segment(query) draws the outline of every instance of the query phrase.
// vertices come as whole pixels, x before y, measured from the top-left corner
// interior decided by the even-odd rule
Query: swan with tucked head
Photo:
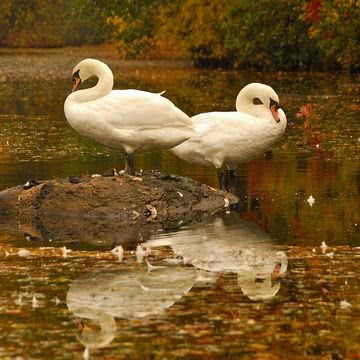
[[[194,136],[194,132],[191,119],[171,102],[160,94],[136,90],[112,90],[114,81],[112,72],[108,66],[100,61],[93,59],[84,59],[74,69],[72,75],[73,83],[72,92],[67,98],[64,105],[65,116],[72,127],[81,134],[109,147],[125,149],[126,155],[125,172],[135,175],[135,168],[133,155],[135,151],[141,150],[164,149],[171,148]],[[94,75],[99,79],[97,85],[88,89],[78,90],[79,85]]]
[[[252,83],[245,86],[238,95],[236,101],[236,111],[228,112],[217,112],[203,113],[192,117],[196,135],[171,150],[175,154],[182,159],[190,163],[196,163],[206,166],[214,166],[217,170],[221,188],[226,188],[225,169],[232,173],[239,163],[244,163],[259,157],[281,138],[286,129],[287,121],[284,111],[280,108],[278,95],[270,86],[258,83]]]

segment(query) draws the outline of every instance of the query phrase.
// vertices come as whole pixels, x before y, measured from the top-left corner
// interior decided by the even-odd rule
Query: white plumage
[[[81,134],[95,140],[104,145],[114,148],[122,148],[130,157],[135,151],[144,150],[171,148],[190,138],[194,133],[191,119],[170,101],[159,94],[136,90],[113,90],[113,74],[107,65],[97,60],[91,59],[84,59],[73,70],[73,93],[68,96],[64,106],[65,116],[72,127]],[[98,84],[92,88],[76,91],[79,84],[94,75],[98,77]],[[134,171],[132,160],[128,156],[130,172]]]
[[[237,96],[236,107],[237,111],[227,112],[217,112],[203,113],[192,117],[196,135],[171,150],[180,158],[190,163],[197,163],[206,166],[215,166],[218,170],[225,168],[232,170],[236,169],[237,164],[247,162],[258,157],[271,147],[283,134],[286,128],[287,120],[284,111],[279,108],[279,97],[270,86],[258,83],[251,83],[244,87]]]

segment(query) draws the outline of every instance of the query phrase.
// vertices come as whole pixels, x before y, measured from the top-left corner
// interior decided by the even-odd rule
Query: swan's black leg
[[[224,170],[223,189],[227,191],[231,191],[230,186],[230,170],[229,172],[228,168],[225,168]]]
[[[135,176],[135,163],[133,154],[127,154],[126,152],[125,172],[126,174]]]
[[[235,188],[236,178],[235,170],[229,170],[228,173],[228,178],[229,176],[228,183],[228,191],[232,192],[233,193],[235,192]]]
[[[220,189],[223,190],[230,191],[228,192],[233,192],[235,188],[235,181],[236,179],[235,172],[236,171],[225,168],[226,169],[217,169],[218,178],[219,184]]]
[[[219,188],[222,190],[226,190],[225,178],[225,174],[224,169],[217,169],[217,173],[219,185]]]

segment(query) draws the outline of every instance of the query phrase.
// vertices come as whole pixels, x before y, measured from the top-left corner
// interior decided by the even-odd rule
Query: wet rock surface
[[[236,196],[223,191],[217,190],[188,178],[153,171],[142,173],[138,176],[119,175],[115,176],[102,176],[98,175],[41,181],[29,181],[24,185],[11,188],[0,192],[0,217],[2,223],[8,223],[10,227],[16,222],[21,223],[21,230],[33,239],[55,240],[82,239],[108,241],[112,243],[128,241],[133,237],[146,239],[154,229],[175,229],[185,224],[196,222],[209,215],[223,210],[227,205],[235,204],[238,200]]]

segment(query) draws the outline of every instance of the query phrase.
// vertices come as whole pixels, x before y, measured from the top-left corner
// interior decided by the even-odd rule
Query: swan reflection
[[[178,232],[158,235],[143,244],[145,248],[169,247],[175,257],[162,260],[158,266],[139,264],[136,260],[136,254],[127,254],[128,264],[122,269],[93,272],[73,281],[70,286],[67,296],[67,306],[74,315],[82,319],[79,323],[78,340],[85,346],[87,350],[105,346],[113,340],[116,332],[115,318],[130,319],[143,318],[149,316],[158,316],[171,306],[186,293],[190,291],[195,284],[204,280],[204,272],[209,275],[205,277],[206,281],[215,281],[219,273],[236,273],[237,282],[243,293],[251,300],[266,300],[275,296],[280,288],[280,277],[286,272],[287,266],[286,254],[273,248],[273,241],[264,231],[253,224],[241,220],[237,213],[224,216],[217,216],[213,222],[206,226],[192,226]]]
[[[228,215],[217,216],[213,222],[206,226],[193,226],[172,234],[162,234],[144,244],[149,247],[170,246],[176,258],[181,257],[185,264],[192,264],[195,268],[211,272],[228,272],[237,273],[238,283],[243,293],[252,300],[264,300],[269,299],[276,295],[280,288],[280,278],[287,270],[287,258],[285,252],[274,250],[273,241],[262,229],[251,223],[241,219],[239,214],[234,212]]]
[[[177,265],[170,265],[158,267],[149,272],[142,264],[135,270],[122,270],[107,272],[93,272],[73,281],[67,293],[67,306],[74,315],[82,319],[79,323],[78,340],[87,348],[96,348],[105,346],[113,340],[116,330],[116,324],[114,318],[142,318],[148,316],[161,314],[191,289],[196,280],[196,271],[191,268],[187,268]]]

